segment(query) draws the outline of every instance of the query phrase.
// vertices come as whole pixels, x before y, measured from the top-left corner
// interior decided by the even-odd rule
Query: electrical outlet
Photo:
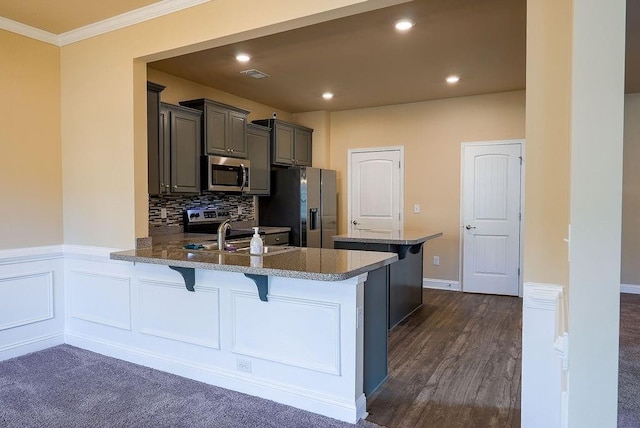
[[[417,214],[418,213],[420,213],[420,205],[418,204],[414,204],[413,211],[413,212]]]
[[[161,207],[160,214],[161,219],[166,219],[167,217],[167,210],[166,208],[162,208]]]
[[[236,369],[239,371],[250,373],[252,372],[251,364],[250,360],[241,359],[237,359],[236,362]]]
[[[439,256],[435,255],[437,256],[433,256],[433,265],[438,266],[440,265],[440,260]]]

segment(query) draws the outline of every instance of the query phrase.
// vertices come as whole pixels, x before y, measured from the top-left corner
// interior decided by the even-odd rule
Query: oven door
[[[205,188],[210,191],[229,192],[245,192],[250,190],[249,182],[250,165],[250,161],[245,159],[239,159],[214,156],[204,156],[207,173],[207,180]]]

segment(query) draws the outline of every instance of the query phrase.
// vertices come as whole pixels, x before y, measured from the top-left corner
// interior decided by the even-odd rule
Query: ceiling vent
[[[268,78],[270,76],[269,75],[265,73],[255,69],[251,69],[242,71],[240,73],[256,79]]]

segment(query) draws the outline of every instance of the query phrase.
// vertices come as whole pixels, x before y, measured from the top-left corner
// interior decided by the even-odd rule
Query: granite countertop
[[[395,262],[399,258],[395,253],[291,247],[284,247],[271,254],[265,254],[261,256],[251,256],[247,253],[222,252],[213,250],[184,250],[180,244],[155,244],[151,247],[110,253],[110,258],[116,260],[200,269],[223,271],[324,281],[337,281],[344,280]]]
[[[413,245],[423,243],[429,240],[443,236],[442,232],[425,231],[406,229],[401,230],[354,230],[344,234],[333,236],[334,242],[350,242],[380,244]]]

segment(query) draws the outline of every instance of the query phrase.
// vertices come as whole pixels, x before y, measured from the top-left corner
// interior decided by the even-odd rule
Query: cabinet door
[[[170,111],[168,108],[162,107],[160,111],[159,119],[160,123],[159,146],[158,166],[159,186],[159,193],[161,194],[170,192],[171,172],[170,168],[171,164],[171,155],[170,146],[171,134]]]
[[[171,191],[181,193],[198,193],[200,181],[199,176],[200,169],[199,158],[201,139],[201,119],[199,114],[197,114],[176,110],[178,111],[171,111],[171,185]]]
[[[228,111],[229,125],[229,133],[227,136],[227,147],[229,156],[244,158],[247,158],[247,122],[246,115],[232,111]]]
[[[294,153],[294,128],[288,125],[280,123],[274,123],[273,162],[274,164],[289,165],[293,165]]]
[[[301,166],[311,166],[312,160],[312,135],[310,131],[295,128],[294,133],[294,164]]]
[[[249,127],[247,133],[247,144],[248,158],[251,162],[250,175],[250,185],[251,191],[246,193],[249,195],[270,195],[270,134],[268,130],[256,129]]]
[[[160,153],[161,149],[160,140],[160,118],[159,103],[160,96],[159,92],[147,89],[147,133],[148,143],[147,147],[148,159],[148,193],[151,195],[157,195],[161,193],[160,182]]]
[[[226,137],[228,130],[228,111],[215,106],[206,104],[205,107],[205,126],[206,150],[207,154],[220,155],[227,155]]]

